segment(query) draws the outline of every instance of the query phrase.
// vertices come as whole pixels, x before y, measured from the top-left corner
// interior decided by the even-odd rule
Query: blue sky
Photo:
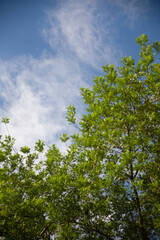
[[[139,48],[135,42],[136,38],[143,33],[147,34],[151,41],[160,40],[160,1],[152,0],[82,0],[80,1],[74,0],[0,0],[0,85],[1,89],[0,98],[0,111],[1,117],[7,116],[11,118],[9,128],[10,132],[16,139],[17,147],[25,145],[33,146],[34,142],[39,138],[43,140],[48,144],[56,143],[62,149],[66,148],[59,143],[58,138],[63,132],[71,132],[76,130],[69,126],[65,119],[66,107],[70,104],[74,104],[77,108],[77,115],[81,115],[84,109],[79,92],[79,87],[90,87],[95,75],[103,75],[101,67],[107,63],[118,66],[121,58],[125,56],[133,56],[137,61]],[[0,130],[2,134],[7,134],[5,129],[2,125]]]

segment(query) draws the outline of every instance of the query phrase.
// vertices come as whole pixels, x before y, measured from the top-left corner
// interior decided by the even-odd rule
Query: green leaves
[[[4,119],[3,117],[1,122],[7,124],[9,123],[9,118],[5,117]]]
[[[22,147],[21,147],[20,151],[23,153],[28,153],[26,154],[30,153],[30,148],[26,146]]]
[[[135,63],[131,56],[122,58],[121,67],[116,68],[112,65],[105,64],[104,68],[104,76],[95,76],[93,88],[81,88],[82,98],[87,107],[79,122],[81,129],[71,136],[64,132],[60,138],[62,142],[71,141],[66,153],[62,153],[53,143],[45,152],[45,143],[41,140],[36,141],[33,153],[28,146],[22,147],[19,153],[13,151],[14,141],[10,135],[0,139],[0,214],[1,218],[0,227],[0,237],[7,239],[50,239],[54,235],[54,239],[125,239],[134,240],[159,239],[160,225],[159,203],[160,195],[160,153],[159,149],[160,143],[160,109],[159,105],[160,95],[160,65],[156,60],[159,53],[160,42],[150,43],[147,36],[143,34],[136,41],[141,46],[139,62]],[[66,118],[70,124],[76,124],[76,106],[70,105],[67,109]],[[1,121],[6,124],[10,121],[7,117]]]
[[[68,134],[63,133],[63,134],[60,138],[62,142],[65,142],[70,139],[69,138],[67,135]]]
[[[35,144],[35,151],[39,151],[37,152],[42,153],[44,151],[45,143],[44,141],[40,140],[38,140]]]
[[[131,234],[133,227],[135,230],[136,238],[143,239],[153,238],[150,236],[158,234],[155,230],[151,232],[145,226],[150,226],[150,229],[157,229],[152,219],[158,218],[150,205],[150,201],[153,196],[147,199],[148,192],[145,187],[147,176],[149,185],[150,180],[148,168],[152,171],[152,175],[157,175],[153,166],[153,162],[160,158],[156,146],[160,139],[158,130],[160,115],[157,99],[159,99],[159,78],[160,80],[159,64],[155,62],[155,58],[154,50],[158,50],[158,43],[150,44],[147,35],[143,35],[137,39],[138,44],[141,45],[140,60],[136,65],[134,60],[130,57],[121,58],[123,66],[115,69],[113,65],[107,65],[103,68],[106,75],[103,77],[95,77],[92,90],[81,88],[81,93],[85,104],[87,104],[87,112],[80,121],[82,137],[77,138],[77,145],[81,151],[76,155],[77,168],[73,170],[77,172],[77,178],[76,182],[82,182],[81,178],[78,174],[82,173],[86,174],[82,185],[77,188],[81,188],[86,183],[90,182],[94,179],[96,187],[99,191],[103,186],[98,184],[100,176],[102,177],[106,190],[105,194],[109,194],[110,205],[114,206],[115,218],[112,219],[115,231],[118,232],[116,221],[122,228],[124,233],[119,235],[123,239],[129,237],[129,231]],[[88,201],[92,201],[93,197],[93,185],[91,184],[89,188],[83,188],[83,199],[87,195],[87,191],[92,197]],[[123,207],[118,208],[118,204],[127,205],[130,201],[130,206],[127,213]],[[158,189],[158,182],[156,179],[152,186]],[[150,212],[151,219],[147,217],[147,212]],[[125,224],[123,221],[123,216],[125,216]],[[100,202],[100,195],[97,196]],[[88,164],[83,164],[86,160]],[[74,137],[74,145],[76,141]],[[123,194],[123,198],[119,197]],[[141,212],[143,208],[143,215]]]
[[[142,35],[136,38],[136,42],[141,46],[144,46],[145,45],[149,42],[148,37],[148,36],[143,33]]]
[[[69,124],[75,124],[76,119],[75,116],[76,112],[76,108],[74,106],[70,105],[67,109],[66,119],[68,120]]]

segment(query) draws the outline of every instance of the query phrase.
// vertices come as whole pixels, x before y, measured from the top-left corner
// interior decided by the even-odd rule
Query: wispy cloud
[[[150,4],[150,0],[117,0],[113,1],[109,0],[105,1],[89,0],[84,0],[80,1],[74,0],[69,0],[65,1],[58,1],[59,5],[56,9],[46,11],[49,26],[43,30],[43,36],[55,52],[64,54],[74,56],[77,60],[97,68],[106,62],[111,63],[117,63],[117,56],[121,55],[121,50],[116,47],[116,43],[114,39],[114,35],[116,31],[114,28],[114,22],[119,20],[124,15],[125,23],[132,27],[139,19],[140,16],[146,16],[146,13],[151,10]]]
[[[8,115],[11,119],[10,130],[12,135],[17,139],[17,147],[26,144],[30,146],[39,138],[47,141],[48,144],[55,143],[62,132],[68,132],[68,126],[65,117],[66,108],[70,103],[76,105],[81,113],[81,108],[79,90],[80,87],[89,85],[88,70],[84,67],[86,63],[88,68],[91,64],[93,71],[93,67],[100,68],[103,63],[108,60],[114,59],[111,49],[111,43],[103,50],[103,32],[108,24],[105,24],[103,28],[99,28],[99,16],[95,14],[97,5],[96,1],[69,1],[61,2],[56,10],[51,10],[46,13],[49,20],[49,26],[43,31],[43,35],[54,50],[52,54],[44,54],[38,59],[28,56],[16,57],[13,59],[5,62],[1,60],[0,69],[1,71],[0,84],[2,92],[1,97],[1,103],[4,102],[1,111],[1,116]]]
[[[60,0],[56,9],[51,9],[45,12],[49,23],[43,30],[42,35],[54,51],[50,53],[42,54],[40,58],[36,59],[31,56],[25,56],[17,57],[9,61],[0,60],[0,83],[1,91],[0,100],[1,106],[0,113],[2,117],[7,116],[11,118],[10,131],[17,141],[17,146],[27,145],[32,146],[35,141],[39,138],[46,141],[47,144],[58,143],[58,138],[62,132],[68,132],[68,126],[65,117],[65,109],[70,103],[76,105],[81,113],[82,106],[80,102],[79,87],[85,87],[91,84],[93,73],[100,69],[105,62],[112,63],[116,63],[121,50],[117,48],[112,34],[113,28],[113,19],[108,6],[102,11],[103,5],[101,1],[93,0],[70,0],[62,1]],[[142,12],[147,11],[148,7],[142,7],[142,2],[148,3],[147,0],[137,2],[136,0],[127,1],[123,0],[115,0],[113,4],[119,8],[124,15],[127,15],[131,22]],[[1,126],[1,132],[5,134],[5,129]],[[111,7],[112,1],[108,0],[107,3]],[[70,128],[69,131],[74,130]]]
[[[118,12],[122,15],[124,15],[128,18],[129,22],[131,25],[132,27],[138,21],[141,16],[148,16],[146,15],[151,9],[151,1],[149,0],[129,0],[131,1],[125,0],[115,0],[110,3],[115,6],[121,11]]]
[[[70,59],[65,59],[60,57],[52,58],[45,56],[41,57],[41,59],[35,59],[27,56],[14,59],[10,62],[5,62],[1,61],[1,77],[0,81],[1,89],[1,106],[3,101],[5,103],[1,108],[1,116],[7,116],[11,118],[10,130],[12,135],[16,137],[17,146],[20,146],[24,144],[32,145],[39,138],[45,140],[49,144],[57,142],[60,135],[63,131],[68,131],[68,126],[65,117],[66,107],[71,103],[76,103],[79,98],[79,88],[87,84],[82,80],[82,76],[80,73],[79,66],[71,61]],[[74,69],[72,69],[73,63],[74,65]],[[5,129],[1,130],[5,133]]]
[[[75,56],[78,60],[97,68],[101,66],[106,60],[107,62],[116,61],[115,56],[117,53],[114,47],[114,40],[110,33],[111,28],[110,25],[111,22],[109,17],[110,15],[108,10],[103,15],[98,7],[99,1],[94,0],[92,1],[83,0],[81,1],[76,1],[70,0],[68,1],[58,2],[60,3],[58,8],[47,12],[49,24],[50,25],[47,30],[46,28],[43,32],[44,37],[55,51],[61,52]]]

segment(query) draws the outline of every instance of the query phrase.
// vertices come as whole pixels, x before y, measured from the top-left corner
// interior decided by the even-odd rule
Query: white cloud
[[[58,9],[47,13],[50,21],[50,26],[45,29],[43,33],[47,40],[56,51],[56,54],[43,54],[38,60],[30,56],[21,56],[6,62],[1,59],[0,66],[1,75],[0,80],[0,86],[2,90],[1,99],[2,106],[0,111],[2,117],[6,116],[10,117],[11,121],[9,128],[11,133],[16,139],[17,147],[27,145],[32,146],[37,139],[45,140],[47,144],[58,143],[58,138],[62,132],[69,132],[73,130],[70,126],[70,129],[65,118],[66,107],[70,104],[74,104],[78,107],[78,111],[81,112],[82,107],[80,100],[79,88],[88,86],[87,82],[89,83],[87,67],[91,65],[95,67],[100,68],[104,60],[114,57],[111,53],[111,48],[109,47],[104,51],[101,45],[103,41],[101,34],[105,27],[100,29],[97,22],[98,16],[95,19],[96,1],[66,1],[61,1]],[[3,127],[0,132],[5,133],[5,129]]]
[[[70,103],[72,104],[76,103],[79,98],[79,88],[86,85],[85,81],[82,80],[82,72],[80,72],[79,66],[70,59],[65,59],[60,56],[55,58],[44,56],[39,59],[35,59],[31,57],[25,57],[15,58],[14,60],[7,62],[1,61],[1,75],[0,84],[2,93],[1,96],[1,102],[5,102],[0,112],[2,117],[7,116],[11,119],[9,127],[11,133],[16,139],[17,146],[27,145],[32,146],[37,139],[45,140],[47,144],[58,143],[58,138],[62,132],[68,132],[68,125],[65,116],[66,108]],[[7,134],[5,128],[1,129],[3,134]]]
[[[47,13],[50,27],[44,30],[43,34],[46,40],[51,46],[53,50],[62,52],[68,54],[72,54],[84,63],[89,64],[96,68],[100,67],[106,62],[115,62],[115,55],[117,52],[114,47],[114,39],[112,39],[110,32],[110,17],[109,11],[106,11],[104,16],[100,11],[98,7],[99,2],[95,0],[91,1],[84,0],[80,1],[72,0],[66,1],[60,1],[59,7],[53,10],[49,10]]]
[[[58,143],[58,138],[62,132],[69,132],[74,129],[69,128],[65,116],[65,108],[70,104],[75,104],[81,113],[82,106],[80,102],[79,88],[89,86],[92,82],[92,75],[88,80],[89,71],[100,70],[101,66],[106,62],[111,63],[116,63],[116,55],[120,53],[116,46],[112,36],[111,15],[107,7],[102,13],[99,5],[99,1],[94,0],[90,1],[86,0],[79,1],[75,0],[68,0],[66,1],[58,1],[58,7],[53,10],[47,11],[47,15],[49,24],[43,31],[43,35],[54,51],[48,55],[44,53],[38,60],[30,56],[25,56],[17,57],[9,61],[0,60],[0,69],[1,73],[0,80],[1,93],[0,100],[1,106],[0,113],[2,117],[7,116],[11,118],[11,123],[9,127],[11,134],[16,138],[18,147],[25,145],[33,146],[34,142],[39,138],[46,141],[47,144]],[[131,20],[140,14],[142,2],[138,4],[136,0],[131,0],[127,5],[125,0],[117,0],[113,3],[123,10],[123,14],[126,14]],[[1,124],[1,133],[6,133]],[[108,0],[108,4],[112,2]],[[145,0],[146,4],[149,1]]]
[[[58,1],[58,7],[47,11],[49,28],[48,25],[43,31],[43,36],[55,52],[68,55],[75,56],[76,60],[80,61],[95,68],[100,68],[105,62],[110,63],[117,63],[117,56],[121,56],[121,50],[115,46],[117,45],[114,39],[114,34],[116,34],[116,29],[114,29],[114,22],[117,21],[122,20],[122,15],[125,16],[124,20],[129,26],[133,26],[140,16],[144,16],[150,9],[150,0],[117,0],[113,1],[109,0],[105,1],[91,0],[68,0],[64,1]]]
[[[82,62],[86,64],[90,64],[95,67],[100,67],[107,54],[106,60],[112,58],[110,46],[104,51],[101,45],[103,41],[101,34],[106,25],[101,29],[96,21],[98,20],[98,16],[94,16],[97,4],[96,1],[69,1],[61,1],[57,10],[50,10],[47,14],[51,25],[45,29],[43,33],[47,40],[57,53],[52,55],[43,54],[38,60],[30,56],[21,56],[6,62],[1,59],[0,66],[1,75],[0,79],[1,95],[0,100],[2,106],[0,112],[2,117],[6,116],[10,117],[11,121],[9,128],[11,133],[16,139],[17,147],[25,145],[33,146],[34,142],[38,139],[46,140],[47,144],[57,143],[61,133],[71,131],[65,118],[66,107],[70,104],[74,104],[81,110],[80,98],[79,93],[79,88],[87,86],[87,75],[86,70],[81,67]],[[5,134],[5,129],[1,127],[1,132]]]

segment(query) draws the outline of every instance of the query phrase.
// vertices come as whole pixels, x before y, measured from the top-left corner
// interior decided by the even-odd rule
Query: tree
[[[46,223],[45,213],[45,209],[39,195],[39,191],[42,187],[41,183],[42,179],[40,178],[41,174],[37,174],[33,167],[34,161],[38,158],[38,153],[31,154],[29,148],[25,146],[26,147],[21,148],[21,154],[16,151],[13,147],[14,141],[10,136],[6,136],[3,140],[1,138],[0,145],[0,162],[1,166],[0,173],[0,237],[4,237],[1,239],[39,239],[38,236],[40,230]],[[41,147],[44,144],[41,142],[37,142],[35,148],[41,143]]]
[[[114,239],[143,240],[160,238],[160,161],[160,106],[159,102],[160,96],[160,65],[159,60],[160,46],[159,42],[150,43],[146,35],[142,34],[136,41],[141,46],[140,57],[137,63],[130,57],[122,57],[122,65],[117,68],[106,64],[103,68],[105,73],[103,77],[95,77],[92,89],[81,89],[83,100],[87,107],[85,112],[79,122],[80,132],[70,136],[64,134],[60,139],[64,142],[71,138],[71,143],[66,155],[62,154],[54,144],[48,149],[43,163],[34,164],[34,160],[38,157],[38,152],[43,151],[44,142],[37,142],[34,153],[30,153],[29,147],[21,148],[22,154],[13,153],[12,141],[7,136],[5,141],[1,141],[0,154],[2,165],[1,183],[2,187],[0,202],[2,221],[0,225],[1,236],[7,239],[51,239],[52,234],[57,239]],[[70,124],[75,124],[76,118],[76,108],[70,105],[66,117]],[[26,212],[27,216],[22,215]]]

